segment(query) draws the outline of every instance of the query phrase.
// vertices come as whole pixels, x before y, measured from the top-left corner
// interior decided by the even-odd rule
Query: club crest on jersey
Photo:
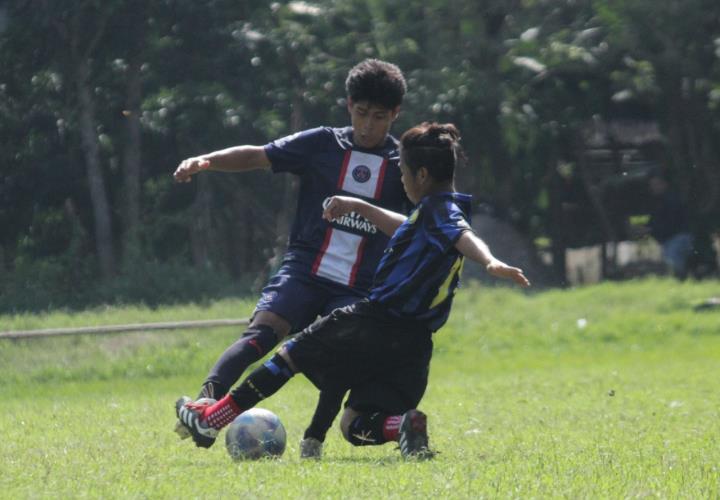
[[[361,164],[354,167],[352,171],[352,176],[355,181],[359,183],[364,183],[368,181],[371,177],[371,171],[369,167],[365,165]]]

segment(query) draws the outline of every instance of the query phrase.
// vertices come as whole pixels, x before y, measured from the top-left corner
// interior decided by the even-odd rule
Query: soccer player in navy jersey
[[[459,134],[453,125],[424,123],[405,132],[401,139],[401,170],[404,189],[416,207],[409,217],[374,205],[358,198],[335,196],[327,203],[323,216],[331,221],[351,212],[360,214],[392,237],[377,268],[368,298],[346,307],[333,311],[284,344],[274,356],[254,371],[228,395],[213,404],[178,406],[178,417],[194,435],[213,437],[238,414],[274,393],[296,373],[301,372],[322,391],[332,393],[350,391],[340,426],[345,438],[354,445],[372,445],[398,441],[403,457],[429,458],[433,453],[429,450],[425,414],[416,409],[426,388],[433,343],[432,336],[447,320],[465,257],[481,263],[491,275],[509,279],[523,287],[530,284],[520,269],[509,266],[494,257],[484,242],[473,233],[470,224],[470,196],[454,191],[454,172],[457,161]]]
[[[323,201],[338,194],[355,196],[394,211],[407,211],[410,207],[400,181],[398,141],[388,133],[398,114],[406,89],[405,77],[396,65],[369,58],[352,68],[346,80],[347,104],[352,126],[341,128],[321,127],[303,131],[274,141],[264,146],[238,146],[187,159],[181,162],[173,174],[177,182],[189,182],[192,176],[203,171],[241,172],[256,169],[270,169],[273,173],[288,172],[299,177],[299,189],[297,207],[282,265],[263,290],[247,330],[220,357],[208,374],[198,398],[222,399],[250,364],[260,359],[288,334],[302,330],[317,318],[366,297],[373,274],[388,240],[388,236],[360,214],[348,213],[333,221],[322,220]],[[321,395],[321,407],[325,407],[323,419],[314,420],[306,436],[321,442],[329,425],[339,409],[338,395]],[[210,447],[215,439],[192,436],[198,446]],[[175,430],[183,437],[190,435],[179,422]]]

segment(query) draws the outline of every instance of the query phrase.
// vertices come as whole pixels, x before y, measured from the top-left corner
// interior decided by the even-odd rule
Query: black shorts
[[[337,308],[346,306],[364,298],[362,293],[353,290],[346,286],[309,276],[307,272],[303,272],[287,264],[282,266],[266,285],[256,306],[254,314],[260,311],[270,311],[280,316],[291,324],[291,332],[297,332],[308,326],[319,316],[325,316]]]
[[[424,394],[428,379],[429,365],[432,353],[432,334],[424,324],[395,318],[387,315],[382,308],[365,300],[350,306],[336,310],[314,323],[285,345],[294,364],[319,390],[351,391],[347,405],[358,411],[382,411],[393,414],[399,414],[416,407]]]

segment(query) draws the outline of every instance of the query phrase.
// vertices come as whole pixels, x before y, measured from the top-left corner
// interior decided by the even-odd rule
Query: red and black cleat
[[[427,424],[427,418],[425,414],[419,410],[413,409],[404,414],[400,425],[399,438],[399,444],[401,453],[404,458],[409,458],[421,460],[432,459],[435,453],[429,449],[428,443]]]
[[[210,426],[203,417],[203,414],[206,409],[215,403],[215,400],[206,398],[193,402],[188,396],[184,396],[176,401],[175,405],[176,413],[178,420],[175,431],[179,434],[182,439],[191,436],[197,447],[208,448],[214,444],[218,434],[218,430]]]

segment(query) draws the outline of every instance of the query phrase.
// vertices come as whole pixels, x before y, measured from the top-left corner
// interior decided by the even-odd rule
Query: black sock
[[[320,392],[318,403],[310,425],[305,431],[304,438],[314,438],[323,443],[327,433],[340,409],[342,400],[346,391],[328,391],[324,390]]]
[[[250,328],[233,344],[227,348],[210,371],[200,393],[199,397],[208,397],[218,400],[222,398],[238,380],[247,367],[254,362],[260,359],[266,354],[279,342],[274,329],[266,325],[257,325]]]
[[[383,428],[385,421],[389,415],[382,413],[376,412],[362,414],[355,418],[349,426],[348,435],[348,441],[356,446],[377,445],[387,442],[383,432]]]
[[[203,385],[196,399],[197,400],[204,398],[209,398],[217,400],[223,398],[222,394],[228,393],[226,389],[222,386],[211,381],[206,381]]]
[[[240,408],[247,409],[253,407],[260,401],[272,395],[284,385],[294,374],[285,361],[279,354],[275,354],[272,358],[256,369],[235,389],[231,393],[231,397]]]

